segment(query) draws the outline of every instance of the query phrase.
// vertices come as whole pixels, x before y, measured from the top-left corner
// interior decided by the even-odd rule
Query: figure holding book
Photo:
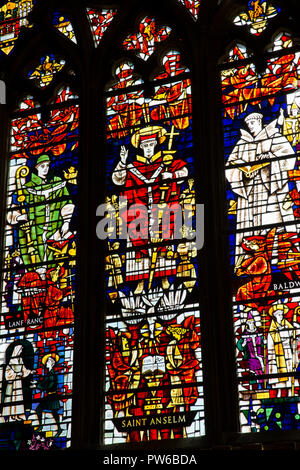
[[[263,127],[263,116],[259,113],[252,113],[245,118],[245,122],[250,132],[242,129],[240,138],[228,159],[226,171],[226,176],[231,185],[232,190],[237,196],[237,213],[236,230],[245,230],[236,234],[236,256],[240,255],[243,250],[241,244],[244,236],[261,235],[270,225],[281,224],[280,229],[286,232],[295,232],[293,208],[289,196],[289,185],[288,172],[294,169],[296,161],[296,155],[291,145],[285,136],[280,132],[279,128],[283,122],[283,112],[281,109],[279,118],[274,120],[267,125]]]

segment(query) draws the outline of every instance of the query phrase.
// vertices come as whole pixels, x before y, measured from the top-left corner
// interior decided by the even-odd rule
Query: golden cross
[[[7,267],[11,266],[10,265],[10,261],[12,260],[12,255],[11,257],[10,253],[8,253],[5,259]]]
[[[174,136],[179,135],[181,134],[179,132],[175,132],[175,127],[176,126],[172,125],[171,131],[165,135],[169,136],[168,150],[171,150],[172,148],[172,147]]]

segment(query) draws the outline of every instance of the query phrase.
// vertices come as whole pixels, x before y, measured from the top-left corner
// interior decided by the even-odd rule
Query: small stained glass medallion
[[[261,34],[266,28],[269,20],[274,17],[280,12],[280,8],[273,6],[270,2],[263,0],[250,0],[248,3],[248,9],[237,16],[234,20],[234,24],[238,26],[243,26],[247,25],[251,33],[257,36]]]
[[[73,28],[73,27],[68,16],[64,15],[59,12],[58,12],[54,14],[53,23],[55,27],[56,28],[69,39],[75,43],[77,43],[77,42]]]
[[[40,64],[33,70],[28,73],[28,78],[36,81],[36,84],[41,87],[45,87],[49,85],[52,81],[56,73],[61,71],[65,64],[65,60],[56,59],[52,53],[41,58]]]
[[[199,11],[201,0],[179,0],[188,10],[195,20],[197,20],[198,19]]]
[[[118,88],[124,88],[130,86],[141,84],[142,82],[141,78],[134,72],[134,66],[132,62],[128,61],[123,62],[116,67],[114,74],[115,79],[110,88],[107,88],[111,91]]]
[[[124,40],[123,45],[126,50],[132,50],[136,52],[137,56],[146,61],[150,56],[154,53],[156,44],[163,41],[167,39],[171,32],[171,28],[167,26],[158,27],[154,18],[149,17],[145,17],[140,23],[138,32],[130,35]]]
[[[62,103],[71,100],[77,99],[79,98],[77,94],[72,91],[70,87],[69,87],[64,86],[59,89],[57,94],[54,100],[52,100],[56,103]]]
[[[293,47],[295,45],[294,42],[295,42],[293,38],[290,33],[285,32],[281,32],[275,36],[271,47],[267,50],[270,51],[276,51]]]
[[[33,7],[36,2],[35,0],[16,0],[14,1],[1,1],[0,6],[0,47],[1,51],[8,55],[12,51],[19,36],[22,27],[29,27],[28,15],[31,11]]]
[[[228,52],[224,58],[223,63],[229,62],[233,62],[246,59],[252,55],[249,51],[245,45],[238,43],[240,44],[234,44],[230,50]]]
[[[18,109],[19,112],[24,111],[26,111],[32,109],[37,108],[40,106],[38,102],[36,102],[33,96],[29,95],[25,97],[19,102]]]
[[[87,8],[87,14],[91,29],[94,41],[95,46],[97,47],[102,39],[105,32],[116,15],[117,11],[116,9],[107,9],[95,10],[91,8]]]

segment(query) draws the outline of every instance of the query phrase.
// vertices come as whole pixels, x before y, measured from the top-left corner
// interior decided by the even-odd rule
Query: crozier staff
[[[19,199],[20,187],[17,193],[12,196],[12,209],[8,216],[8,224],[18,227],[18,239],[24,264],[28,264],[32,262],[32,248],[34,248],[35,256],[35,262],[50,261],[53,257],[52,251],[48,249],[47,241],[54,236],[63,239],[68,235],[70,222],[72,217],[75,205],[69,200],[69,193],[66,187],[66,182],[57,176],[49,177],[50,163],[50,157],[47,155],[41,155],[37,160],[35,168],[35,172],[31,173],[30,180],[23,185],[22,190],[22,200]],[[28,238],[32,242],[30,246],[30,251],[29,253]]]

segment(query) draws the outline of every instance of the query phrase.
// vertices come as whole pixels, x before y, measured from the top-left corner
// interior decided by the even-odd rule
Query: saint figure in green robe
[[[24,170],[28,172],[28,167],[23,167],[19,168],[16,173],[16,180],[17,190],[12,197],[12,205],[8,217],[8,223],[15,227],[18,241],[18,244],[24,264],[41,263],[53,260],[53,252],[49,248],[49,241],[53,240],[58,241],[62,241],[71,235],[69,228],[70,223],[74,209],[74,205],[70,199],[66,184],[60,177],[54,176],[49,178],[50,163],[50,159],[48,155],[41,155],[37,160],[35,168],[36,173],[32,172],[30,176],[30,180],[23,184],[21,182],[21,177],[25,175]]]

